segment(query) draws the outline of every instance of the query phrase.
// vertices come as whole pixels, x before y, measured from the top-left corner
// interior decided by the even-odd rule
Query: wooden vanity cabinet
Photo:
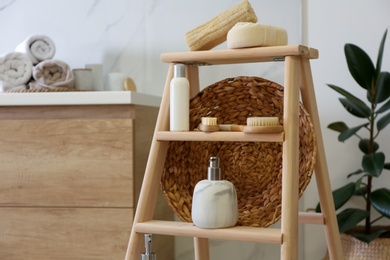
[[[18,259],[124,259],[136,205],[159,108],[135,105],[69,105],[55,106],[0,106],[0,258],[9,260]],[[155,236],[154,248],[160,259],[173,259],[173,238]],[[162,219],[172,219],[172,213],[164,199],[160,196],[156,215]]]

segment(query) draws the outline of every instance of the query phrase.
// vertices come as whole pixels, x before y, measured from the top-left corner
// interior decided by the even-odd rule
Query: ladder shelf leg
[[[283,236],[283,242],[281,248],[281,259],[286,259],[298,260],[298,200],[299,194],[298,190],[299,168],[299,126],[299,98],[300,62],[299,57],[291,56],[286,56],[285,61],[285,76],[284,99],[284,110],[283,119],[285,131],[285,140],[283,144],[282,182],[282,201],[281,228]]]
[[[173,77],[174,64],[170,64],[166,80],[160,108],[151,147],[146,168],[136,212],[133,223],[133,226],[139,223],[152,220],[156,204],[158,191],[165,160],[169,145],[169,142],[159,142],[156,138],[156,133],[159,131],[169,131],[169,114],[170,92],[170,82]],[[131,232],[126,254],[125,260],[130,260],[139,259],[144,243],[144,239],[143,234],[136,232],[134,227]],[[187,66],[187,72],[190,83],[190,95],[192,96],[199,92],[199,87],[198,66]],[[202,260],[208,260],[208,243],[208,239],[199,239],[197,245],[197,249],[207,252],[207,255],[202,252]]]
[[[141,222],[152,220],[155,207],[156,206],[157,196],[166,155],[169,144],[168,142],[160,142],[156,140],[156,131],[169,130],[169,94],[170,96],[169,85],[173,75],[173,65],[170,65],[166,81],[163,95],[154,134],[143,181],[139,199],[133,224],[134,225]],[[144,243],[144,239],[142,234],[136,233],[134,227],[131,232],[125,260],[132,260],[139,259]]]
[[[310,66],[310,61],[302,57],[302,82],[301,87],[302,101],[306,109],[311,116],[313,122],[316,138],[317,151],[315,169],[315,174],[321,207],[324,218],[325,225],[324,227],[330,259],[337,260],[343,259],[340,237],[333,200],[331,187],[327,165],[324,146],[318,113],[318,111],[314,89],[313,81]]]
[[[205,238],[202,238],[194,237],[194,244],[195,260],[208,260],[210,259],[209,254],[209,239]]]

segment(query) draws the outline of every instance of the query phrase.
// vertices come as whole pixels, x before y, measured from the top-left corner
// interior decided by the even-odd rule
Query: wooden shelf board
[[[257,47],[253,48],[233,49],[218,50],[198,51],[187,52],[165,53],[161,54],[161,61],[168,63],[181,63],[199,65],[233,64],[244,63],[274,61],[283,61],[285,56],[300,56],[312,59],[318,58],[318,50],[301,45],[289,45],[287,46]]]
[[[224,141],[257,142],[284,142],[284,132],[276,133],[249,134],[241,132],[226,132],[222,131],[216,132],[203,132],[197,131],[181,132],[159,131],[156,134],[156,139],[159,141]]]
[[[169,221],[151,220],[151,221],[135,224],[134,228],[137,233],[148,233],[165,235],[184,236],[218,239],[229,240],[236,240],[252,242],[257,242],[277,244],[282,244],[282,234],[280,229],[274,228],[265,228],[249,227],[237,226],[229,228],[215,229],[205,229],[199,228],[190,223],[174,221]]]

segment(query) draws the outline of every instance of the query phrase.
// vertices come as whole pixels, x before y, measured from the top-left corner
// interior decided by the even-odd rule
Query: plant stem
[[[372,176],[367,176],[367,192],[366,207],[366,211],[370,212],[369,213],[365,221],[365,234],[369,235],[371,232],[371,222],[370,218],[371,212],[371,204],[370,199],[372,183]]]
[[[374,138],[375,117],[375,113],[374,113],[376,105],[375,101],[376,99],[376,92],[375,83],[373,83],[371,89],[371,111],[369,119],[370,127],[369,126],[370,138],[369,149],[369,153],[374,153],[374,143],[375,137]],[[370,198],[372,189],[372,176],[368,175],[367,178],[367,188],[366,207],[366,211],[369,213],[365,221],[365,234],[368,235],[371,233],[371,202]]]

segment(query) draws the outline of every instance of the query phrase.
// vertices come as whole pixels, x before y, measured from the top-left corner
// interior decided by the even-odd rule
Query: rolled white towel
[[[62,61],[58,60],[46,60],[37,64],[33,69],[33,77],[35,81],[29,82],[30,89],[45,88],[51,89],[62,88],[74,88],[74,76],[71,69],[70,69],[69,65]]]
[[[11,52],[0,56],[0,86],[2,91],[6,91],[15,88],[21,88],[28,83],[31,78],[32,72],[32,62],[26,54],[17,52]]]
[[[53,58],[56,50],[55,45],[51,38],[45,35],[32,35],[28,37],[16,47],[15,51],[25,53],[29,56],[34,65],[39,63],[39,62]]]

